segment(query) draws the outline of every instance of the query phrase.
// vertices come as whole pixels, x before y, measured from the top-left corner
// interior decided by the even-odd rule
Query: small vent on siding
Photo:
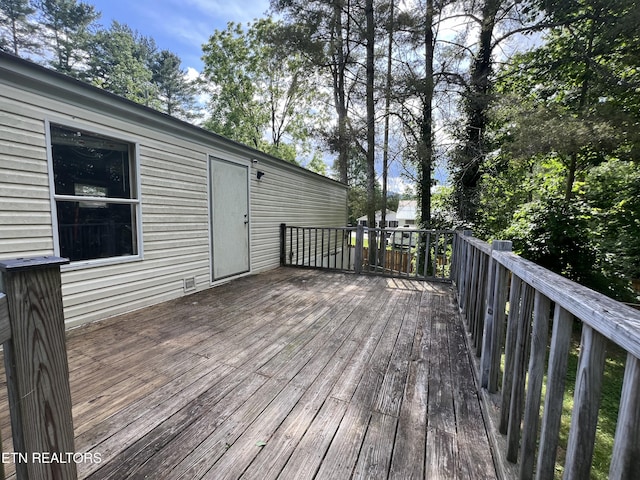
[[[183,281],[183,287],[185,292],[194,291],[196,288],[196,282],[195,277],[191,277],[189,278],[185,278]]]

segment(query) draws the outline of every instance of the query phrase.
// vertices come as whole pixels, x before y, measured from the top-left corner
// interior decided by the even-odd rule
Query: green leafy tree
[[[585,204],[577,202],[567,202],[563,199],[547,198],[524,204],[520,208],[515,214],[513,223],[505,233],[508,239],[513,241],[514,250],[526,258],[550,270],[563,275],[577,282],[600,289],[598,274],[593,268],[597,258],[597,252],[589,237],[590,219],[590,211]]]
[[[37,26],[31,18],[36,11],[28,0],[0,0],[0,30],[2,33],[2,42],[0,42],[0,47],[4,50],[9,51],[18,57],[23,52],[33,52],[37,50],[40,45],[36,38]]]
[[[579,190],[579,195],[590,208],[592,216],[591,227],[591,236],[597,246],[599,254],[599,264],[603,273],[607,279],[607,294],[629,301],[634,300],[629,281],[640,278],[640,209],[640,163],[611,159],[590,170]]]
[[[186,78],[187,72],[181,69],[181,59],[171,51],[163,50],[153,55],[151,60],[152,82],[157,88],[162,111],[170,115],[185,119],[191,119],[195,116],[194,112],[195,104],[195,87],[193,83]]]
[[[44,44],[49,45],[54,55],[49,64],[59,72],[74,76],[82,76],[84,68],[89,56],[88,51],[93,31],[100,14],[92,5],[74,0],[37,0],[37,5],[40,15],[40,31],[44,38]]]
[[[316,173],[327,176],[327,164],[323,161],[321,156],[319,152],[316,153],[309,162],[306,168]]]
[[[153,40],[140,35],[125,24],[114,21],[108,30],[102,30],[97,33],[91,47],[91,59],[89,64],[88,77],[93,84],[113,93],[145,105],[156,108],[160,108],[160,102],[158,98],[158,89],[152,81],[153,75],[151,67],[156,48]]]
[[[358,88],[362,83],[363,69],[363,41],[364,9],[361,2],[354,0],[337,0],[329,2],[322,0],[271,0],[271,6],[274,11],[284,17],[287,29],[284,37],[292,47],[309,60],[310,67],[322,74],[322,80],[316,83],[331,91],[332,102],[335,113],[335,125],[324,133],[324,139],[331,151],[337,154],[333,168],[339,180],[349,185],[351,164],[359,161],[357,157],[363,151],[353,148],[355,142],[361,146],[364,142],[359,128],[355,124],[355,112],[361,104],[357,102]]]
[[[257,87],[254,83],[253,54],[249,40],[240,24],[229,23],[226,30],[216,30],[207,43],[203,46],[204,76],[211,86],[210,116],[206,122],[205,127],[222,135],[257,148],[261,147],[263,135],[262,131],[268,120],[268,114],[257,99]]]
[[[287,49],[282,25],[269,19],[261,19],[249,25],[246,31],[238,24],[230,23],[225,31],[215,31],[208,43],[203,46],[205,67],[203,73],[211,88],[210,116],[205,125],[209,129],[228,137],[294,162],[298,154],[308,150],[310,136],[316,125],[324,122],[322,115],[322,98],[316,86],[316,79],[305,58],[297,52]]]

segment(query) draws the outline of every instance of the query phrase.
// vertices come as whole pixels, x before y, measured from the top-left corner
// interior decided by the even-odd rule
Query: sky
[[[202,69],[202,46],[216,29],[220,30],[225,29],[228,22],[246,23],[258,18],[265,17],[269,6],[269,0],[83,0],[95,7],[101,14],[98,24],[107,29],[113,20],[123,23],[144,36],[153,38],[159,49],[169,50],[181,57],[183,70],[188,70],[190,79],[196,76]],[[402,193],[410,184],[401,174],[397,165],[390,165],[389,191]],[[436,172],[436,177],[442,182],[444,175],[440,172]],[[325,161],[330,168],[334,158],[326,158]]]
[[[154,39],[159,48],[172,51],[182,59],[184,69],[192,68],[201,72],[202,63],[200,58],[202,54],[202,45],[216,29],[223,30],[230,21],[245,23],[264,16],[269,7],[269,0],[84,0],[96,8],[102,14],[99,23],[105,28],[109,26],[113,20],[126,24],[140,34]]]

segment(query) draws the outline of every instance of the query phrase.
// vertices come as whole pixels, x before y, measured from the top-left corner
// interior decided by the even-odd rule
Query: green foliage
[[[95,22],[99,19],[100,15],[92,5],[74,0],[38,0],[36,4],[40,12],[40,21],[41,27],[40,32],[44,38],[44,44],[51,48],[54,56],[50,63],[53,68],[60,72],[74,76],[82,76],[81,64],[87,61],[89,45],[92,40],[92,31],[95,27]]]
[[[283,25],[270,19],[260,19],[249,25],[246,32],[240,24],[229,23],[226,30],[215,32],[203,47],[204,75],[211,88],[210,116],[204,126],[227,137],[294,162],[298,154],[308,151],[311,135],[316,125],[325,122],[320,113],[321,96],[315,87],[313,71],[304,57],[300,53],[287,48]]]
[[[181,59],[171,51],[163,50],[154,55],[151,59],[152,82],[157,88],[162,110],[166,113],[184,119],[190,119],[194,117],[193,109],[195,108],[195,87],[193,83],[187,80],[185,71],[181,69]]]
[[[589,286],[596,286],[599,280],[592,267],[596,262],[596,251],[589,240],[590,213],[586,205],[578,202],[568,202],[558,199],[549,198],[524,204],[515,213],[513,222],[505,232],[506,238],[513,241],[514,250],[526,258],[552,271]]]
[[[629,301],[633,300],[633,294],[629,286],[629,279],[640,278],[640,215],[640,166],[636,163],[612,159],[591,170],[588,175],[584,184],[580,186],[582,196],[591,208],[592,214],[592,237],[597,245],[603,272],[607,277],[611,292],[609,294]]]
[[[0,49],[11,52],[15,55],[20,55],[22,51],[32,52],[38,49],[39,44],[35,39],[35,34],[37,30],[37,26],[32,19],[33,15],[36,11],[31,5],[29,0],[0,0],[0,32],[2,32],[0,44]]]
[[[554,271],[618,299],[633,300],[629,281],[640,273],[640,210],[638,168],[640,141],[637,125],[640,120],[640,83],[636,73],[640,46],[635,24],[638,14],[633,2],[626,0],[611,3],[598,0],[576,0],[568,2],[545,2],[549,18],[561,26],[552,29],[542,45],[528,53],[516,56],[510,66],[502,70],[496,88],[499,98],[490,113],[491,129],[485,136],[495,150],[482,171],[479,233],[486,237],[514,239],[514,247],[526,257]]]
[[[111,92],[129,99],[152,107],[159,108],[158,93],[157,87],[152,83],[153,73],[150,66],[155,54],[156,48],[154,41],[139,34],[126,25],[114,21],[109,30],[102,30],[97,33],[91,45],[91,57],[87,74],[88,78],[93,84]]]
[[[327,165],[322,159],[320,152],[316,152],[316,153],[309,162],[307,166],[308,169],[316,173],[327,176]]]

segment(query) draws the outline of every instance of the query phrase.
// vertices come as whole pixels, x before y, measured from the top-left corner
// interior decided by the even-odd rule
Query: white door
[[[211,158],[210,163],[210,171],[212,226],[211,237],[212,241],[213,265],[212,271],[213,281],[249,271],[249,229],[248,166]]]

